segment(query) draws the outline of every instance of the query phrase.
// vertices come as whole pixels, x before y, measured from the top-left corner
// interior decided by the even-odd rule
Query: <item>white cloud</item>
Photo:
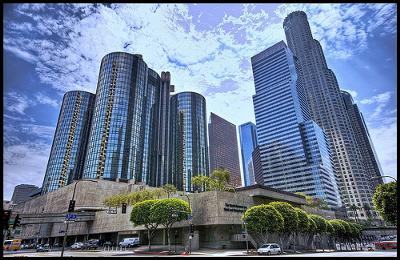
[[[345,91],[349,93],[350,95],[351,93],[352,98],[355,99],[357,97],[358,93],[354,90],[346,89],[342,89]]]
[[[391,95],[392,92],[388,91],[374,96],[370,98],[361,100],[360,103],[366,105],[376,104],[376,106],[373,113],[370,115],[371,119],[374,119],[380,117],[383,110],[388,103],[390,99]]]
[[[36,105],[36,102],[31,100],[26,96],[22,94],[20,94],[14,91],[7,93],[5,100],[6,106],[5,104],[5,109],[11,112],[15,112],[21,114],[21,115],[25,115],[25,111],[28,107]]]
[[[39,92],[39,93],[35,95],[37,101],[41,104],[46,104],[57,108],[58,107],[59,107],[57,100],[51,98]]]
[[[4,169],[3,184],[3,198],[9,200],[11,199],[14,187],[19,184],[33,184],[41,187],[46,168],[50,152],[50,146],[45,143],[23,143],[25,144],[12,145],[4,148],[4,154],[3,165]]]

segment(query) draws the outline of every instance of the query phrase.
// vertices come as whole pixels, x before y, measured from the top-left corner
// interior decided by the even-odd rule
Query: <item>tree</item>
[[[162,188],[167,195],[168,199],[171,193],[172,194],[173,194],[177,192],[177,188],[174,185],[170,184],[164,184],[166,185],[162,186]]]
[[[334,237],[334,233],[335,233],[334,227],[329,220],[326,220],[326,232],[330,238],[333,238]],[[331,240],[327,240],[330,242],[331,242]]]
[[[341,242],[340,240],[343,238],[346,231],[344,227],[340,221],[336,219],[331,220],[327,221],[332,225],[333,229],[332,234],[334,239],[335,247],[336,249],[336,243],[338,239],[339,241],[340,251],[341,250],[342,250],[341,246]]]
[[[309,225],[309,227],[307,233],[309,236],[308,242],[309,241],[311,237],[311,248],[313,248],[314,241],[314,237],[317,232],[318,227],[313,219],[314,218],[311,218],[309,214],[307,214]]]
[[[339,221],[342,225],[344,228],[344,232],[340,235],[342,235],[342,238],[345,242],[346,248],[347,248],[349,241],[350,238],[352,234],[352,230],[350,224],[346,221],[340,219],[336,220]],[[350,249],[351,251],[351,246]]]
[[[326,222],[324,218],[318,215],[313,214],[309,214],[309,217],[314,221],[316,225],[316,229],[314,234],[318,234],[320,236],[326,232]],[[324,251],[324,248],[323,249]]]
[[[171,250],[170,245],[170,230],[173,224],[180,221],[187,219],[190,213],[190,208],[188,202],[181,199],[173,198],[168,198],[159,200],[151,207],[151,211],[153,214],[154,222],[162,225],[166,228],[168,241],[168,245],[169,251]]]
[[[273,206],[262,204],[263,205],[253,206],[246,210],[242,218],[243,221],[246,222],[246,226],[248,231],[254,233],[262,239],[263,243],[269,242],[268,237],[270,233],[280,232],[283,229],[284,221],[283,217]]]
[[[217,169],[212,172],[212,173],[210,177],[206,176],[196,176],[192,178],[192,185],[198,189],[201,189],[207,191],[232,191],[232,187],[229,187],[230,174],[228,170],[224,169]]]
[[[298,219],[298,215],[293,206],[286,202],[272,202],[268,204],[268,205],[272,206],[277,209],[284,219],[284,226],[282,230],[281,229],[282,236],[280,236],[280,240],[282,247],[283,251],[285,248],[285,246],[283,242],[285,240],[287,241],[291,234],[297,229]]]
[[[294,229],[293,246],[293,251],[296,252],[295,246],[296,240],[297,235],[298,237],[298,233],[307,233],[309,227],[309,223],[307,213],[303,210],[301,208],[295,207],[294,209],[297,214],[298,218],[297,226],[295,230]]]
[[[309,206],[312,206],[314,202],[314,201],[313,197],[305,194],[306,193],[300,192],[295,192],[295,194],[302,196],[306,200],[306,204]]]
[[[397,226],[397,182],[392,182],[384,184],[379,184],[374,193],[372,200],[374,207],[379,214],[383,219],[385,221],[392,224]]]
[[[157,201],[158,200],[147,200],[135,204],[132,208],[130,220],[135,226],[143,225],[147,230],[149,242],[148,240],[148,248],[150,252],[151,250],[151,238],[153,237],[154,233],[158,226],[159,225],[154,218],[154,215],[152,211],[152,208]]]
[[[164,191],[162,189],[158,188],[152,188],[150,189],[146,189],[129,193],[124,193],[113,195],[109,197],[106,198],[103,202],[104,205],[111,207],[117,207],[121,205],[122,203],[126,203],[130,205],[134,205],[135,203],[147,200],[158,198],[162,195],[163,195]]]

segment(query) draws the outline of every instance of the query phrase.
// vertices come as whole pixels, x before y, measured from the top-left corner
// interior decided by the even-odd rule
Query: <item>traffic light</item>
[[[194,225],[192,224],[190,224],[190,230],[189,228],[190,232],[190,233],[194,233]]]
[[[126,214],[127,204],[126,203],[122,203],[122,214]]]
[[[11,210],[3,210],[3,229],[7,229],[8,227],[8,223],[10,219],[11,214]]]
[[[76,200],[70,200],[69,207],[68,208],[68,212],[73,212],[74,211],[75,201]]]
[[[17,214],[14,221],[13,225],[13,229],[14,229],[19,226],[20,226],[21,217],[20,219],[19,214]]]

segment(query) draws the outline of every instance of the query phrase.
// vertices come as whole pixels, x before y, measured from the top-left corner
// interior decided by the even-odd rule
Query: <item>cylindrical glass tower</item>
[[[69,91],[64,95],[53,142],[49,159],[42,187],[42,194],[50,192],[69,184],[74,180],[82,178],[84,159],[89,131],[95,99],[95,95],[91,93],[82,91]]]
[[[144,133],[151,128],[146,122],[152,118],[147,116],[155,99],[148,97],[154,94],[153,87],[148,86],[148,67],[140,55],[118,52],[114,52],[106,55],[101,61],[93,120],[91,127],[83,178],[87,179],[100,178],[111,180],[119,179],[124,180],[134,179],[142,182],[144,164],[148,163],[148,153],[150,149],[143,149],[148,143],[148,136]],[[158,85],[156,81],[152,86]]]
[[[206,108],[206,103],[205,99],[202,95],[192,92],[182,92],[175,95],[171,96],[170,103],[170,130],[169,147],[170,151],[169,155],[170,165],[167,183],[170,183],[176,186],[178,190],[192,191],[191,179],[195,176],[202,175],[209,176],[209,165],[207,139]]]

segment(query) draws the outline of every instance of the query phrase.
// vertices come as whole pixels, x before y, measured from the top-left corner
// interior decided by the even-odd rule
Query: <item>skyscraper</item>
[[[42,187],[42,195],[69,184],[74,180],[81,179],[84,165],[84,159],[87,146],[87,142],[95,99],[95,95],[91,93],[83,91],[70,91],[65,93],[62,104],[54,137],[50,154]]]
[[[353,211],[349,208],[353,205],[359,208],[357,212],[358,217],[362,218],[366,218],[366,211],[362,208],[365,204],[372,208],[371,197],[372,199],[372,191],[369,184],[368,174],[364,168],[363,161],[351,123],[343,101],[335,75],[328,67],[321,46],[317,40],[313,39],[307,19],[307,15],[301,11],[296,11],[291,13],[284,19],[283,26],[289,48],[297,58],[303,74],[304,84],[305,96],[309,105],[312,119],[322,128],[329,138],[330,147],[332,151],[334,166],[336,172],[342,200],[346,207],[350,217]]]
[[[239,132],[240,146],[242,165],[242,181],[244,186],[249,186],[255,184],[255,179],[253,162],[252,158],[252,154],[257,145],[256,125],[251,122],[247,122],[239,126]]]
[[[308,195],[325,200],[332,207],[341,206],[339,194],[332,165],[330,151],[326,136],[320,127],[311,119],[308,106],[305,97],[301,71],[295,58],[284,42],[281,41],[251,58],[256,93],[253,98],[257,131],[257,135],[259,159],[262,173],[260,183],[269,186],[291,192],[303,192]]]
[[[362,114],[358,107],[354,102],[350,93],[342,90],[341,92],[350,121],[355,134],[358,146],[360,149],[363,156],[364,162],[363,164],[368,174],[368,178],[378,177],[382,176],[382,170],[377,156],[370,136]],[[370,182],[371,188],[374,191],[379,184],[383,184],[382,178],[378,178]],[[352,181],[352,179],[349,180]]]
[[[169,172],[167,182],[174,185],[179,190],[190,191],[194,190],[191,184],[192,177],[202,175],[209,176],[209,169],[207,137],[206,112],[206,102],[204,97],[198,93],[190,92],[181,92],[170,97],[170,112],[169,163]]]
[[[159,98],[158,116],[155,127],[158,129],[157,133],[154,137],[156,145],[154,154],[157,158],[155,164],[153,164],[155,168],[154,170],[157,174],[156,183],[153,184],[153,186],[161,186],[165,184],[169,183],[168,176],[169,148],[169,133],[170,123],[169,119],[170,99],[170,93],[174,91],[174,85],[170,85],[171,76],[169,72],[161,72],[161,84],[159,88],[159,92],[160,100]]]
[[[210,118],[210,123],[208,124],[209,136],[210,169],[211,173],[215,170],[220,169],[227,169],[230,173],[230,179],[229,184],[235,187],[241,186],[240,166],[238,154],[238,149],[236,129],[235,125],[220,117],[213,113],[211,113]]]
[[[121,52],[108,53],[102,60],[100,68],[93,119],[91,127],[83,177],[87,179],[99,178],[126,181],[133,179],[148,184],[156,183],[156,172],[149,166],[157,160],[153,154],[155,145],[153,136],[158,134],[154,123],[158,117],[160,77],[156,72],[148,68],[141,55]]]
[[[11,201],[12,201],[13,204],[19,204],[31,199],[30,195],[39,191],[40,191],[40,188],[34,185],[26,184],[20,184],[15,187],[14,190]]]

